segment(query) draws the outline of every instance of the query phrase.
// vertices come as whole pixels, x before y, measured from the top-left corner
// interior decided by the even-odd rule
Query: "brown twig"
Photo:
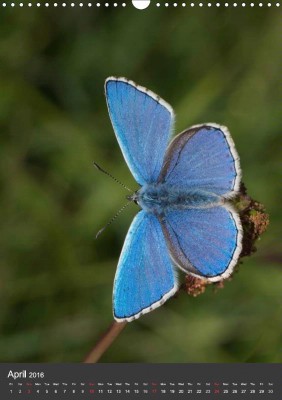
[[[124,328],[126,326],[126,322],[124,322],[118,323],[114,321],[107,330],[98,341],[94,347],[85,358],[84,363],[96,363],[116,338]]]

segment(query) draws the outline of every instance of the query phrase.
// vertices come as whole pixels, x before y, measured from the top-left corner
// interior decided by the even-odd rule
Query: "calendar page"
[[[281,1],[160,1],[156,0],[76,1],[22,1],[0,1],[0,180],[1,184],[0,231],[1,254],[0,271],[0,397],[4,399],[187,399],[280,399],[282,395],[281,380],[282,343],[281,206],[281,70],[282,66]]]

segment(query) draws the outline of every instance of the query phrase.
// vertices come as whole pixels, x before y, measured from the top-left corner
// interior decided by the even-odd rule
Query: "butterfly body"
[[[136,200],[140,207],[147,212],[151,212],[157,215],[161,215],[173,210],[181,210],[197,208],[206,208],[222,203],[223,199],[219,196],[201,189],[177,187],[164,183],[159,183],[155,184],[148,184],[143,186],[136,194]]]
[[[140,184],[140,189],[127,198],[139,205],[141,209],[135,217],[128,231],[119,260],[114,281],[113,300],[113,314],[117,321],[131,321],[160,306],[178,290],[178,282],[175,269],[177,267],[186,273],[210,282],[216,282],[229,277],[232,273],[241,253],[242,245],[242,228],[238,213],[228,201],[239,192],[241,176],[238,154],[228,129],[218,124],[210,123],[193,126],[178,135],[168,144],[174,123],[174,112],[170,105],[151,91],[125,78],[110,77],[106,80],[105,89],[109,113],[116,136],[126,162],[136,181]]]

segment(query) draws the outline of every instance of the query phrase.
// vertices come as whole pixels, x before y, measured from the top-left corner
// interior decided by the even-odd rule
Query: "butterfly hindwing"
[[[241,252],[242,230],[240,220],[236,211],[228,205],[197,209],[178,210],[170,211],[163,217],[160,220],[167,243],[172,259],[176,265],[186,272],[201,278],[206,278],[210,281],[218,281],[229,276],[232,272],[237,262]]]
[[[239,162],[239,157],[237,153],[232,139],[227,128],[214,124],[206,124],[204,125],[194,126],[175,137],[169,146],[165,157],[165,161],[158,181],[161,183],[165,182],[174,186],[204,189],[215,194],[229,197],[238,192],[240,182],[241,174]]]
[[[111,77],[106,80],[105,86],[105,90],[109,113],[115,133],[125,159],[134,177],[139,184],[142,185],[156,181],[160,173],[173,123],[174,119],[174,114],[172,108],[163,100],[152,92],[124,78],[117,78]]]
[[[114,305],[114,318],[118,321],[131,321],[159,306],[175,293],[177,289],[177,284],[172,265],[161,226],[157,218],[152,214],[140,211],[134,219],[128,231],[118,265],[115,278],[114,285],[113,301]]]

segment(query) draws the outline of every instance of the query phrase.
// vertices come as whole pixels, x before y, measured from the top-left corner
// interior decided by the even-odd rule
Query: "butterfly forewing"
[[[134,219],[128,231],[118,265],[115,278],[114,285],[113,301],[114,305],[114,316],[117,321],[131,321],[161,305],[167,299],[173,295],[177,289],[177,284],[172,265],[162,230],[157,218],[152,214],[140,211]]]
[[[124,78],[117,78],[111,77],[106,80],[105,87],[106,97],[110,116],[115,133],[123,154],[128,166],[137,182],[142,185],[156,181],[160,173],[164,158],[174,119],[174,114],[172,108],[163,100],[152,92]]]

